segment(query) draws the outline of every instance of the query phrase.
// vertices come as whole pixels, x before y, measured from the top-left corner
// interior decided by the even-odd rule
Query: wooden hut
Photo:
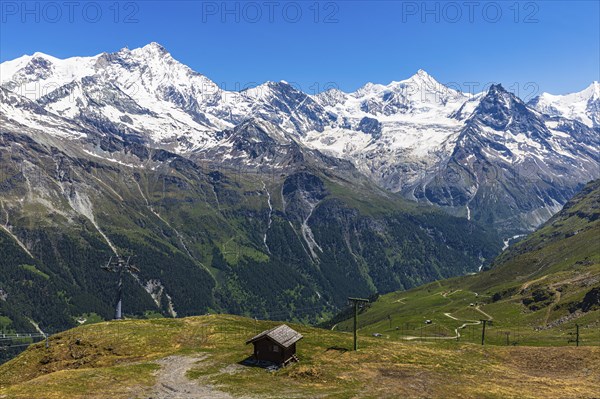
[[[292,361],[298,361],[296,354],[296,343],[304,337],[287,325],[281,325],[265,331],[246,341],[246,345],[252,343],[254,346],[254,359],[261,361],[268,361],[277,364],[281,364],[285,365]]]

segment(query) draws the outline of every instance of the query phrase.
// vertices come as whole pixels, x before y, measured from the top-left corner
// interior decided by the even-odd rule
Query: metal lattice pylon
[[[126,260],[119,256],[116,256],[116,259],[110,258],[107,264],[100,267],[104,270],[109,272],[113,272],[118,273],[118,288],[117,299],[115,307],[115,319],[118,320],[122,319],[122,305],[123,283],[123,276],[124,272],[130,272],[128,273],[137,272],[141,271],[135,266],[130,263],[131,257],[127,257]]]

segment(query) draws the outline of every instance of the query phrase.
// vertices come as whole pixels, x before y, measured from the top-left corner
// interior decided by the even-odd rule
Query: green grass
[[[394,293],[382,296],[359,315],[359,329],[364,334],[381,333],[385,339],[402,340],[412,336],[431,338],[440,336],[455,337],[455,329],[467,322],[488,319],[478,308],[493,318],[492,324],[487,326],[488,343],[498,345],[506,345],[505,333],[509,332],[512,337],[508,342],[523,345],[569,345],[570,333],[575,333],[575,324],[579,324],[582,344],[587,345],[600,345],[600,310],[593,310],[584,315],[559,323],[560,318],[569,315],[568,305],[581,300],[586,292],[592,287],[564,286],[560,300],[535,311],[529,310],[522,302],[530,291],[520,292],[505,299],[494,302],[490,299],[496,290],[475,291],[468,286],[473,278],[437,282],[406,292]],[[476,343],[480,341],[481,325],[476,325],[460,330],[461,335],[460,340]],[[335,325],[337,331],[352,331],[352,320],[348,319]],[[545,285],[560,284],[567,276],[563,275],[557,276],[550,276],[544,280]],[[596,266],[586,269],[590,276],[600,276],[600,268]],[[572,273],[567,278],[576,278],[580,274]],[[432,325],[424,324],[426,320],[432,320]],[[556,325],[548,325],[554,321]]]
[[[51,277],[47,274],[41,271],[34,266],[33,265],[29,265],[23,264],[24,265],[20,265],[19,267],[30,272],[35,275],[40,276],[46,280],[50,278]]]
[[[69,398],[78,399],[116,397],[131,397],[131,387],[137,387],[133,390],[143,391],[154,384],[154,374],[159,368],[158,364],[148,363],[141,364],[71,370],[62,370],[33,379],[6,390],[8,397],[28,399],[36,398],[59,399]]]
[[[442,336],[451,337],[463,323],[488,318],[481,310],[493,318],[487,329],[490,344],[506,345],[506,334],[509,334],[509,344],[528,345],[572,345],[576,324],[580,324],[580,340],[585,345],[600,345],[600,305],[585,313],[574,313],[577,306],[594,287],[600,287],[600,180],[590,184],[561,211],[535,232],[499,256],[489,270],[473,275],[435,282],[409,291],[392,293],[381,297],[361,313],[359,327],[364,334],[382,333],[386,339],[400,340],[412,336],[430,338]],[[465,327],[459,340],[477,342],[480,338],[481,325]],[[352,320],[346,320],[335,325],[337,330],[348,331],[352,328]],[[548,299],[531,302],[537,291],[547,293]],[[432,325],[424,325],[425,320],[432,320]]]
[[[273,373],[260,368],[241,366],[240,362],[252,353],[252,348],[244,343],[250,336],[279,323],[254,320],[235,316],[216,315],[182,319],[134,320],[101,323],[77,328],[52,337],[49,350],[39,344],[31,347],[17,358],[0,367],[0,398],[68,399],[79,398],[150,398],[159,368],[155,361],[170,355],[191,356],[202,358],[185,375],[192,380],[236,396],[260,398],[302,397],[347,398],[479,397],[483,398],[592,397],[600,368],[600,348],[572,348],[483,347],[459,342],[436,342],[426,343],[387,341],[360,334],[360,351],[346,351],[352,346],[352,335],[298,325],[291,325],[305,336],[297,345],[300,362]]]

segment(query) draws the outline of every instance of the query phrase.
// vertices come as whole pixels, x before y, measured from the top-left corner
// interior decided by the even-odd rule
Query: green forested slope
[[[1,315],[11,320],[10,331],[34,330],[30,319],[51,333],[88,320],[112,318],[117,277],[99,269],[114,255],[110,245],[122,256],[130,256],[141,272],[125,278],[124,312],[129,318],[159,313],[165,316],[184,316],[216,312],[227,312],[312,322],[338,311],[350,294],[364,295],[410,288],[433,280],[472,272],[500,251],[497,236],[464,219],[451,217],[431,207],[415,205],[371,185],[347,164],[338,164],[324,156],[290,150],[299,161],[277,170],[235,170],[206,165],[163,151],[116,141],[100,142],[96,145],[106,150],[104,158],[90,156],[78,148],[44,136],[38,143],[27,136],[5,132],[0,143],[0,212],[2,252],[0,263]],[[121,146],[118,152],[110,146]]]

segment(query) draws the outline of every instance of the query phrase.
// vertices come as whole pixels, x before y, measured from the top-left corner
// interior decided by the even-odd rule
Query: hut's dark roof
[[[257,335],[246,342],[246,344],[252,343],[263,338],[268,338],[280,345],[286,348],[290,347],[290,346],[304,337],[302,335],[286,325],[281,325],[271,329],[263,332]]]

